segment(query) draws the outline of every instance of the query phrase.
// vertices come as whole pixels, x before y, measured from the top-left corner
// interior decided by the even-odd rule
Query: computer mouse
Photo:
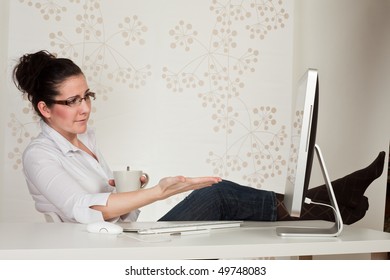
[[[91,233],[95,233],[112,234],[119,234],[123,232],[123,228],[120,226],[116,224],[104,221],[103,222],[99,222],[91,223],[87,225],[87,231]]]

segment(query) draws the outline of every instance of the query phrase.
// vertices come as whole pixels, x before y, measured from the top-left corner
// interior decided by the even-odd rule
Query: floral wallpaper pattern
[[[171,49],[183,47],[189,54],[192,49],[199,48],[201,54],[196,57],[190,56],[189,61],[178,70],[171,70],[168,66],[164,68],[162,77],[166,80],[167,87],[175,92],[182,92],[187,88],[197,88],[201,107],[211,107],[213,111],[211,118],[214,124],[214,132],[226,134],[226,143],[223,151],[210,151],[207,161],[214,169],[214,173],[223,176],[228,176],[230,171],[242,171],[244,180],[251,185],[260,187],[269,176],[280,175],[282,167],[287,163],[278,152],[281,145],[284,145],[287,135],[285,126],[278,124],[276,118],[277,108],[266,106],[251,108],[249,104],[243,103],[240,97],[245,91],[245,84],[241,79],[246,73],[255,72],[260,51],[251,47],[242,50],[236,28],[241,25],[245,25],[249,38],[256,40],[265,40],[269,32],[274,32],[283,27],[289,16],[283,6],[283,1],[222,1],[212,0],[210,8],[215,17],[215,24],[210,31],[210,37],[208,42],[202,42],[197,39],[197,32],[190,23],[186,23],[182,20],[168,32],[172,39]],[[243,127],[246,132],[238,138],[232,135],[237,126]],[[238,107],[244,107],[245,115],[239,113]],[[249,148],[241,148],[244,144],[250,142]]]
[[[246,183],[254,187],[261,188],[269,178],[281,175],[286,167],[286,156],[281,150],[288,142],[288,125],[279,121],[279,116],[284,114],[275,104],[251,105],[242,96],[261,93],[248,91],[245,76],[256,73],[259,62],[263,59],[260,41],[264,42],[274,33],[281,32],[287,24],[291,25],[290,12],[286,7],[286,0],[220,0],[202,1],[205,15],[210,12],[214,22],[208,30],[197,26],[178,12],[175,24],[161,36],[169,37],[169,47],[172,52],[184,52],[186,59],[176,63],[165,62],[163,69],[156,69],[150,61],[140,62],[134,50],[140,50],[151,43],[146,40],[148,34],[155,32],[142,14],[130,13],[122,18],[106,18],[100,0],[46,0],[19,0],[19,5],[30,8],[32,13],[37,13],[41,19],[53,25],[52,31],[47,36],[49,46],[59,55],[82,61],[81,65],[90,85],[97,93],[99,99],[108,100],[117,84],[125,85],[130,91],[135,91],[149,84],[153,73],[161,78],[169,93],[179,95],[196,94],[200,107],[204,109],[213,125],[211,133],[219,135],[225,140],[219,146],[219,150],[210,150],[205,161],[215,175],[226,176],[233,172],[239,172]],[[15,170],[21,168],[21,153],[31,138],[36,136],[38,119],[27,101],[23,108],[23,119],[16,113],[10,114],[8,124],[10,131],[15,139],[14,148],[7,152]],[[72,30],[59,28],[71,6],[79,12],[73,15]],[[116,30],[107,30],[106,25],[108,20],[116,25]],[[123,48],[133,47],[132,52],[122,52]],[[250,45],[241,43],[243,37],[250,41]],[[103,108],[93,106],[94,113]],[[201,3],[196,1],[188,1],[195,5]]]

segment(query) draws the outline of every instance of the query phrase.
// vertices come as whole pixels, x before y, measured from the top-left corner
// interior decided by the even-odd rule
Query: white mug
[[[135,191],[144,188],[147,184],[149,180],[149,175],[140,170],[123,170],[121,171],[115,171],[113,172],[115,183],[117,193],[122,192],[126,192]],[[146,179],[145,183],[141,183],[141,180],[140,180],[142,176],[146,177]]]

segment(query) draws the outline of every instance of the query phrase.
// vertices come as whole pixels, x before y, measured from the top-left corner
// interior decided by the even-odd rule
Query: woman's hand
[[[141,183],[141,186],[146,186],[148,184],[149,180],[149,179],[148,175],[144,174],[145,175],[142,175],[140,179]]]
[[[142,175],[140,179],[141,185],[145,185],[144,184],[146,185],[148,183],[149,179],[147,176],[143,175]],[[115,184],[115,180],[113,179],[109,179],[108,184],[113,187],[117,186]]]
[[[199,189],[211,186],[223,180],[218,177],[198,177],[192,178],[181,176],[177,176],[175,177],[168,177],[161,179],[155,187],[159,192],[158,197],[160,199],[164,199],[176,194],[182,193],[187,191]]]

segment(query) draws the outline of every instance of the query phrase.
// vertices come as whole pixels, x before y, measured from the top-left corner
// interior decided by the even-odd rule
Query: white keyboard
[[[202,221],[200,222],[163,222],[149,223],[143,224],[142,222],[138,223],[134,226],[129,227],[122,225],[125,232],[137,232],[140,234],[168,234],[196,232],[203,232],[209,230],[216,229],[231,228],[240,227],[243,221],[208,221],[206,222]]]

